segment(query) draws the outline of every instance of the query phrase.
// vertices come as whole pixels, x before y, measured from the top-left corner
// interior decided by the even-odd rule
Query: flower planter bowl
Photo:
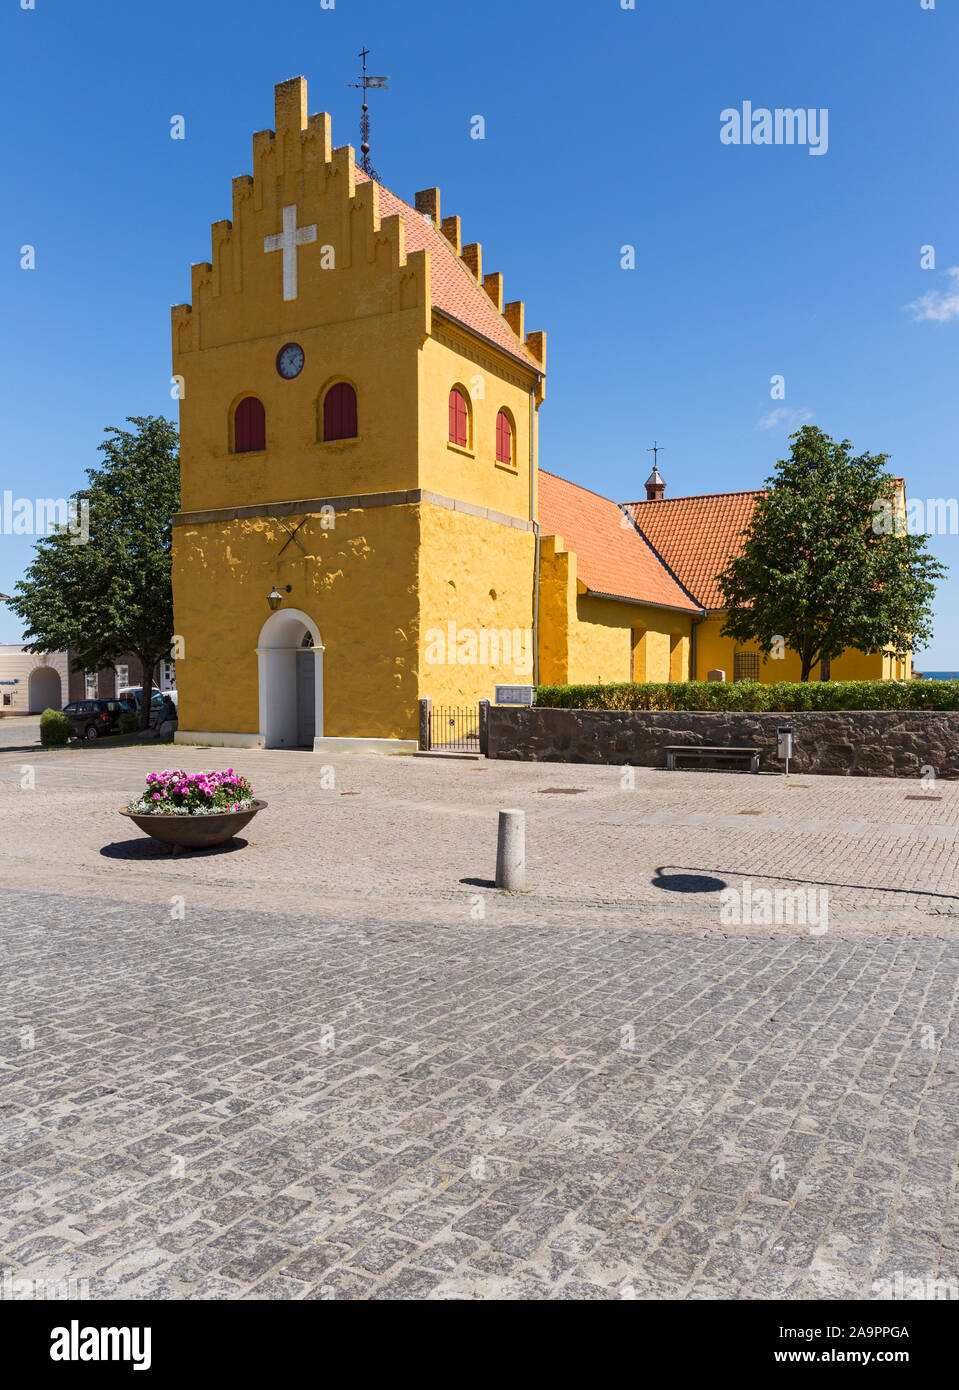
[[[176,847],[200,849],[213,847],[227,842],[243,829],[257,813],[269,804],[265,801],[255,799],[250,809],[203,815],[136,814],[124,809],[118,813],[127,817],[142,831],[163,843]]]

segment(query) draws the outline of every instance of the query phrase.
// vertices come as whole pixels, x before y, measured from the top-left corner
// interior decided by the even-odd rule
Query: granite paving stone
[[[959,1280],[959,1034],[959,786],[944,784],[937,804],[907,803],[902,782],[832,778],[795,779],[637,770],[634,791],[621,791],[618,769],[525,764],[440,766],[427,760],[332,757],[338,790],[364,791],[346,802],[318,790],[314,763],[286,753],[228,755],[287,820],[261,818],[231,851],[171,857],[116,823],[115,809],[157,762],[155,749],[37,753],[36,791],[19,791],[20,755],[0,754],[0,998],[0,1255],[13,1277],[88,1280],[90,1298],[345,1299],[876,1298],[881,1279]],[[714,893],[681,877],[709,872],[726,884],[829,885],[830,927],[819,936],[794,923],[722,923]],[[501,896],[488,887],[498,805],[527,806],[531,836],[531,892]],[[162,752],[191,769],[223,763],[222,753],[187,748]],[[575,778],[585,794],[569,800],[537,793]],[[764,825],[735,818],[755,803]]]

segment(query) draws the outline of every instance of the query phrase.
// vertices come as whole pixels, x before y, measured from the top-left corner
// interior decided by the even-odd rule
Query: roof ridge
[[[750,496],[759,495],[766,489],[756,488],[704,494],[694,494],[666,497],[659,499],[639,499],[622,504],[628,506],[638,506],[650,504],[660,507],[663,503],[668,503],[691,500],[700,500],[708,498]]]

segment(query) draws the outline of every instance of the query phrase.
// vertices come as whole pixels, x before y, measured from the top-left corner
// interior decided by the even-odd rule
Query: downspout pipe
[[[533,650],[533,686],[538,688],[539,678],[538,623],[539,576],[540,566],[540,525],[534,514],[534,501],[535,493],[534,482],[535,460],[534,437],[535,416],[534,393],[531,389],[529,396],[529,503],[530,517],[534,531],[534,565],[533,588],[532,628]]]

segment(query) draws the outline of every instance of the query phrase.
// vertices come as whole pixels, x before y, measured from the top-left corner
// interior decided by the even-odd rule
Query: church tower
[[[182,510],[174,524],[174,589],[180,736],[184,742],[265,747],[336,747],[338,741],[405,752],[417,735],[419,697],[461,706],[492,695],[495,682],[531,684],[535,615],[537,412],[544,389],[545,334],[525,333],[523,302],[504,303],[502,275],[484,274],[480,244],[462,245],[460,218],[441,215],[439,189],[427,189],[408,204],[356,168],[351,146],[332,149],[330,116],[308,116],[306,81],[298,77],[275,88],[275,128],[253,137],[253,175],[233,179],[233,220],[213,223],[211,262],[192,266],[192,302],[172,310],[173,370],[180,388]]]

